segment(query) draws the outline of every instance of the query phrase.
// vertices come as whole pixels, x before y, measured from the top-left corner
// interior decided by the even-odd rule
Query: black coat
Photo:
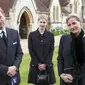
[[[13,65],[17,67],[17,71],[18,70],[22,59],[23,54],[22,51],[20,44],[18,33],[18,32],[12,29],[6,28],[7,36],[7,47],[5,44],[1,39],[0,37],[0,85],[11,85],[11,78],[8,76],[7,75],[8,68],[9,66],[13,66]],[[19,71],[18,72],[19,74]]]
[[[44,33],[42,37],[37,29],[36,31],[32,32],[29,34],[28,45],[29,51],[31,58],[30,66],[29,77],[28,83],[36,83],[37,79],[37,75],[38,71],[37,67],[38,63],[42,63],[46,64],[49,75],[50,82],[51,84],[55,83],[55,78],[54,73],[52,60],[54,48],[54,37],[52,33],[48,31],[44,30],[46,31]]]
[[[58,74],[59,74],[59,76],[63,73],[65,72],[65,69],[68,69],[70,68],[73,67],[74,61],[73,61],[73,57],[72,57],[73,56],[71,51],[72,49],[71,49],[71,42],[72,42],[72,38],[71,35],[63,35],[60,40],[60,44],[59,44],[59,52],[58,52]],[[83,41],[83,47],[84,47],[84,55],[85,55],[85,37],[82,38]],[[60,84],[61,83],[61,85],[68,85],[64,83],[63,81],[61,80]],[[85,82],[84,82],[85,81],[85,78],[84,78],[85,76],[83,78],[84,81],[83,82],[84,82],[84,84],[83,85],[85,85]],[[84,74],[85,75],[85,74]],[[63,83],[62,83],[63,82]]]

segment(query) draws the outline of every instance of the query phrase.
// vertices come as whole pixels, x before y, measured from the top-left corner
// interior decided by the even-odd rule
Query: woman
[[[29,52],[31,57],[30,67],[28,79],[28,83],[32,83],[36,85],[41,85],[41,84],[38,84],[37,81],[37,76],[39,71],[47,70],[47,72],[49,76],[49,83],[47,84],[48,83],[43,84],[43,82],[42,85],[48,85],[56,83],[55,82],[55,78],[54,73],[52,60],[54,48],[54,37],[52,33],[46,30],[47,22],[48,20],[46,15],[40,15],[38,19],[38,29],[36,31],[32,32],[29,34],[28,43]]]
[[[85,85],[85,77],[84,79],[85,75],[85,41],[84,32],[81,26],[81,24],[82,24],[80,19],[77,15],[73,14],[72,14],[68,16],[66,20],[66,23],[70,32],[70,34],[64,35],[61,37],[60,42],[58,56],[58,71],[60,78],[60,85]]]

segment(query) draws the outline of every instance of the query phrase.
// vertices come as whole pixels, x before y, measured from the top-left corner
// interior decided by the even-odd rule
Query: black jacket
[[[52,33],[46,30],[45,31],[42,37],[37,29],[36,31],[32,32],[29,34],[28,45],[29,51],[31,58],[30,67],[29,78],[28,82],[35,83],[36,83],[37,73],[38,69],[37,71],[37,67],[38,63],[42,63],[46,64],[46,65],[48,68],[48,72],[50,76],[50,83],[55,83],[55,79],[54,74],[52,61],[54,48],[54,37]]]
[[[68,34],[68,35],[63,35],[60,40],[60,38],[59,51],[58,51],[58,58],[57,59],[58,59],[58,74],[59,74],[59,77],[62,73],[65,73],[66,69],[72,69],[74,67],[74,58],[73,58],[73,54],[72,54],[72,47],[71,46],[72,46],[72,38],[71,35]],[[82,38],[83,49],[84,51],[83,51],[85,56],[85,37],[84,36]],[[61,85],[66,85],[66,84],[64,84],[65,82],[62,81],[62,79],[61,79],[61,82],[60,81]],[[84,81],[83,80],[84,84],[83,85],[85,84],[85,78],[84,77],[85,77],[85,73],[84,73],[84,76],[82,77]],[[83,70],[85,70],[85,68]],[[80,56],[83,57],[83,56]],[[82,54],[81,55],[82,55]],[[84,71],[85,72],[85,71]],[[63,82],[63,83],[62,82]]]

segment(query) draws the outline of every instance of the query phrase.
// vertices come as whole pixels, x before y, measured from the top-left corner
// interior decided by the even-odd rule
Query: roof
[[[70,0],[59,0],[59,2],[61,6],[65,6],[69,4],[70,2]]]
[[[51,0],[34,0],[37,8],[37,11],[39,11],[39,12],[49,12],[49,6],[51,2]],[[13,4],[14,4],[15,0],[0,0],[0,6],[3,9],[6,15],[6,16],[9,16],[9,10],[10,10],[10,8],[12,8]],[[61,6],[63,7],[64,6],[66,5],[69,4],[70,0],[59,0]],[[16,0],[17,1],[17,0]]]
[[[12,8],[13,5],[15,0],[0,0],[0,6],[4,11],[6,16],[9,16],[9,9]]]
[[[42,12],[49,12],[49,7],[51,0],[34,0],[37,8],[37,11]],[[11,7],[12,9],[13,3],[14,5],[15,0],[0,0],[0,6],[4,11],[6,16],[8,17],[9,15],[9,11]],[[16,0],[16,1],[17,1],[18,0]]]
[[[37,6],[37,11],[44,12],[49,12],[49,7],[51,0],[35,0],[36,8]]]
[[[70,14],[71,13],[70,9],[66,7],[65,9],[65,7],[61,7],[62,13],[66,14]]]

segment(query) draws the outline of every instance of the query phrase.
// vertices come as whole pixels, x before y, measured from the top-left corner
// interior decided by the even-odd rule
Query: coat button
[[[50,66],[52,66],[51,64]]]
[[[33,64],[32,66],[34,66]]]
[[[40,41],[43,42],[43,40]]]

